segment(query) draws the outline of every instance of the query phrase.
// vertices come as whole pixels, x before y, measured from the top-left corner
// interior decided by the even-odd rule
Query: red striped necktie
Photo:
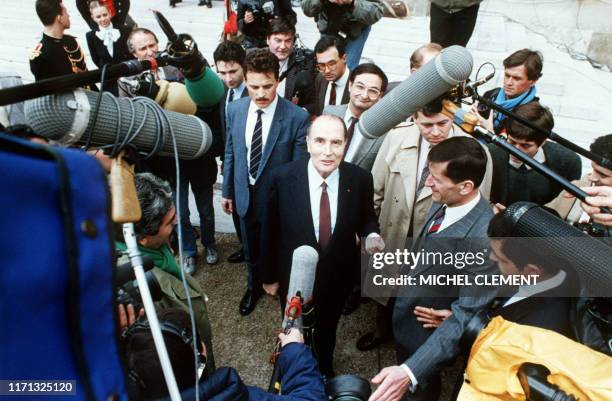
[[[433,223],[429,228],[427,232],[427,235],[431,235],[437,233],[444,219],[445,215],[446,206],[444,206],[435,214]]]

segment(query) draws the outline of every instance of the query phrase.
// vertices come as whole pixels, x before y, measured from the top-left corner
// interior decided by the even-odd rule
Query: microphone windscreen
[[[358,123],[360,132],[367,138],[374,139],[383,135],[424,106],[450,90],[454,86],[468,79],[472,70],[473,62],[471,54],[464,48],[460,46],[452,46],[445,49],[437,56],[414,73],[396,87],[373,106],[364,112]]]
[[[292,297],[299,291],[304,303],[311,302],[315,278],[316,269],[319,257],[317,250],[310,246],[304,245],[295,249],[293,253],[291,270],[287,296],[287,306]],[[286,316],[283,325],[284,328],[286,321]]]
[[[541,251],[554,254],[560,259],[566,261],[566,265],[576,270],[581,279],[583,285],[592,296],[609,296],[612,286],[612,272],[610,268],[612,259],[612,246],[587,235],[535,204],[528,202],[516,202],[506,209],[504,216],[511,221],[517,236],[537,238],[543,244]]]
[[[185,85],[190,97],[198,106],[205,107],[209,107],[215,105],[220,102],[224,94],[224,88],[223,83],[219,77],[208,67],[207,67],[202,75],[192,80],[190,79],[185,79]]]
[[[109,93],[103,93],[96,122],[88,144],[93,147],[122,143],[127,134],[131,137],[128,142],[141,152],[151,152],[155,147],[159,136],[162,145],[156,155],[173,157],[174,153],[170,129],[172,127],[176,142],[179,157],[183,159],[194,159],[204,154],[212,144],[212,132],[206,123],[194,116],[163,110],[158,105],[127,98],[117,98]],[[98,102],[98,93],[80,89],[72,91],[38,98],[26,102],[25,109],[26,120],[36,134],[66,145],[87,143],[90,129],[94,123],[93,114]],[[155,107],[164,118],[156,119],[151,106]],[[133,133],[141,127],[139,134],[132,137]]]

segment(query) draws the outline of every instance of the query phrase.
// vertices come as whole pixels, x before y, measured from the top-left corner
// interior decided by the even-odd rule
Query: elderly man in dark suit
[[[262,292],[258,264],[262,216],[270,189],[270,173],[274,168],[289,162],[306,158],[305,138],[309,120],[308,113],[277,95],[277,90],[279,74],[277,57],[268,50],[259,49],[248,53],[245,62],[245,72],[247,87],[250,97],[237,100],[228,105],[227,118],[227,141],[225,150],[222,204],[223,210],[229,215],[235,207],[241,221],[241,229],[248,270],[248,287],[241,301],[239,310],[242,315],[248,315],[253,309]]]
[[[497,293],[497,288],[484,289],[467,286],[447,286],[441,287],[421,286],[407,286],[399,289],[393,313],[393,332],[398,346],[397,353],[398,365],[385,368],[371,380],[379,386],[370,400],[400,400],[410,388],[409,399],[432,400],[439,398],[440,386],[439,373],[445,363],[454,359],[458,354],[458,345],[462,332],[474,314],[488,306]],[[457,255],[462,252],[482,253],[481,263],[477,262],[466,266],[443,264],[439,261],[421,263],[403,272],[415,277],[439,274],[455,275],[461,267],[460,274],[493,274],[498,270],[487,258],[489,243],[487,236],[487,227],[493,213],[488,203],[479,193],[479,186],[485,174],[487,158],[483,148],[475,139],[464,137],[456,137],[445,140],[431,149],[428,155],[429,174],[425,185],[431,188],[434,203],[427,219],[412,249],[416,252],[450,252]],[[424,328],[414,313],[417,306],[452,310],[452,315],[433,331]]]
[[[307,138],[308,150],[311,158],[291,163],[275,170],[271,180],[271,194],[263,230],[265,239],[262,245],[264,260],[264,287],[267,293],[274,294],[279,291],[282,305],[287,297],[293,250],[305,244],[319,250],[319,260],[316,270],[313,297],[315,312],[315,325],[313,343],[322,373],[329,378],[335,376],[332,365],[336,330],[344,302],[352,288],[354,275],[358,273],[358,248],[356,237],[366,237],[365,248],[370,253],[384,250],[384,242],[378,234],[378,225],[373,208],[373,186],[371,174],[363,169],[342,161],[346,142],[346,128],[340,118],[333,116],[321,116],[313,122]]]

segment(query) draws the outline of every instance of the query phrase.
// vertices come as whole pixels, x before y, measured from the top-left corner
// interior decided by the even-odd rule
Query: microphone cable
[[[153,100],[146,97],[136,97],[130,102],[131,114],[129,125],[120,144],[119,141],[121,130],[121,112],[118,99],[112,94],[104,91],[104,84],[108,63],[102,67],[101,78],[101,86],[97,104],[93,111],[91,127],[88,132],[86,144],[82,147],[85,151],[89,148],[92,136],[98,117],[103,97],[106,96],[116,108],[117,121],[114,144],[99,147],[103,150],[112,147],[109,157],[114,158],[132,142],[141,132],[149,113],[153,114],[156,127],[155,145],[151,151],[143,157],[143,161],[149,159],[159,152],[164,144],[163,130],[166,126],[172,142],[176,175],[175,195],[176,213],[178,222],[177,226],[179,250],[179,267],[183,288],[185,292],[192,331],[194,358],[194,386],[198,386],[199,378],[199,368],[200,358],[198,348],[196,343],[197,339],[195,320],[195,315],[188,285],[185,275],[183,253],[183,236],[181,198],[180,192],[181,179],[179,158],[175,134],[174,130],[162,107]],[[138,125],[134,130],[136,123],[135,103],[144,105],[144,113]],[[196,401],[199,401],[199,391],[195,391]],[[202,301],[206,302],[204,296]]]

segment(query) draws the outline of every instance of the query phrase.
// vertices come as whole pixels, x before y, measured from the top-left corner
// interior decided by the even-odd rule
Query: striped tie
[[[249,172],[252,178],[256,179],[262,154],[262,118],[263,110],[257,110],[258,115],[253,134],[251,143],[250,164]]]
[[[445,215],[446,206],[444,206],[435,214],[433,223],[429,228],[427,232],[427,235],[431,235],[437,233],[444,219]]]

